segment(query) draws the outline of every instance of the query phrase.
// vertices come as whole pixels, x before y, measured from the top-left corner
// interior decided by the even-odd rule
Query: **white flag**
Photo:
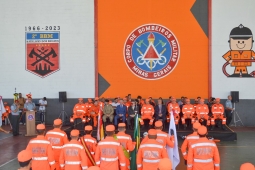
[[[2,99],[1,95],[0,98],[0,115],[1,117],[0,118],[2,118],[2,114],[6,112]]]
[[[171,110],[170,114],[171,122],[170,120],[169,131],[169,135],[171,135],[171,129],[173,129],[174,133],[175,140],[174,143],[174,148],[172,148],[168,146],[167,147],[167,152],[169,157],[172,162],[172,169],[175,170],[177,166],[180,162],[180,158],[179,153],[178,144],[177,135],[176,128],[173,115],[173,113]]]

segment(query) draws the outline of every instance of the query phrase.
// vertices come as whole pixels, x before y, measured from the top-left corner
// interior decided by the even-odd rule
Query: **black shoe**
[[[248,77],[246,78],[250,77],[254,77],[249,74],[242,74],[242,77]]]
[[[240,74],[233,74],[229,76],[227,77],[240,77]]]

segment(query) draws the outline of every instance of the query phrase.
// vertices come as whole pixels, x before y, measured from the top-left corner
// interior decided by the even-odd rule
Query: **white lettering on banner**
[[[135,65],[132,69],[137,73],[142,76],[144,77],[148,77],[148,73],[141,70],[136,66]]]
[[[125,54],[127,61],[128,62],[130,62],[128,63],[132,62],[131,51],[131,47],[132,46],[128,45],[126,47],[126,56]]]
[[[167,74],[170,70],[171,72],[172,67],[171,69],[171,66],[168,65],[166,68],[155,73],[154,72],[154,77],[163,76],[161,75]]]
[[[171,36],[173,35],[168,32],[170,31],[167,31],[163,28],[157,25],[156,26],[154,25],[150,25],[148,26],[144,26],[139,29],[138,30],[139,34],[141,34],[145,32],[146,31],[155,31],[163,33],[167,38],[173,37]]]
[[[172,47],[173,51],[173,53],[172,51],[173,55],[171,60],[175,62],[176,62],[178,55],[178,48],[175,40],[172,40],[171,42],[173,49]]]
[[[134,40],[136,37],[136,35],[132,34],[129,39],[132,41],[134,41]]]

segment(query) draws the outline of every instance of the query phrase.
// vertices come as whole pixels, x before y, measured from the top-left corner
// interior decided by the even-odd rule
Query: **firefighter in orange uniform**
[[[98,105],[99,105],[101,110],[103,110],[104,106],[104,101],[105,103],[104,99],[99,100],[101,99],[97,97],[95,97],[95,101],[98,101]]]
[[[198,128],[202,125],[198,122],[195,122],[193,125],[193,130],[194,132],[186,137],[181,147],[181,151],[184,158],[185,164],[186,166],[187,162],[187,151],[190,146],[190,144],[199,139],[199,136],[197,132]]]
[[[192,104],[190,104],[190,99],[187,98],[185,101],[185,105],[183,105],[182,112],[183,112],[182,123],[184,125],[184,129],[186,129],[187,125],[185,121],[187,119],[191,119],[191,121],[192,125],[195,121],[195,117],[193,117],[194,112],[195,112],[194,108]]]
[[[78,103],[74,106],[73,111],[73,115],[71,116],[70,121],[72,123],[76,120],[74,119],[80,118],[84,124],[86,122],[85,117],[85,115],[87,111],[87,109],[84,103],[83,104],[83,100],[84,99],[80,98],[78,99]]]
[[[158,165],[158,169],[156,170],[171,170],[172,164],[171,160],[168,158],[162,158],[164,159],[160,159],[160,161]]]
[[[247,61],[248,62],[241,61],[241,62],[236,60],[250,60],[254,59],[255,55],[255,53],[252,49],[254,40],[253,41],[253,36],[251,31],[249,28],[245,27],[241,24],[239,26],[232,29],[230,33],[229,42],[230,50],[225,54],[222,57],[231,64],[231,67],[235,67],[234,74],[233,74],[228,77],[252,77],[249,73],[248,75],[247,67],[251,66],[253,62]]]
[[[42,168],[42,166],[44,170],[54,170],[55,168],[55,162],[54,155],[50,141],[46,140],[44,135],[45,133],[45,125],[43,124],[38,124],[36,128],[37,130],[38,136],[35,138],[30,140],[27,146],[26,150],[30,151],[32,154],[32,169],[35,170],[41,170]]]
[[[118,141],[113,137],[115,133],[114,134],[115,129],[114,125],[109,125],[107,126],[106,127],[106,134],[107,134],[106,138],[102,140],[99,142],[96,150],[95,159],[97,166],[99,166],[101,170],[119,170],[119,166],[120,168],[120,170],[125,170],[126,168],[126,163],[125,157],[123,152],[122,147],[119,141]]]
[[[86,126],[85,127],[85,135],[79,140],[84,140],[85,143],[90,153],[94,160],[95,157],[95,154],[97,145],[97,141],[96,139],[92,137],[93,127],[89,125],[88,125]],[[88,159],[88,167],[93,166],[92,162]]]
[[[155,129],[157,133],[157,138],[156,140],[160,143],[166,148],[167,145],[172,148],[174,147],[174,140],[175,140],[173,135],[169,136],[168,133],[166,133],[162,131],[163,127],[163,125],[162,121],[156,121],[155,124]],[[149,137],[148,139],[148,135],[142,140],[142,144],[148,141]]]
[[[83,147],[78,140],[79,138],[79,131],[75,129],[70,132],[71,141],[63,146],[63,149],[61,150],[59,162],[62,169],[69,170],[87,170],[88,166],[87,161],[87,157],[85,153],[85,151]]]
[[[216,98],[215,104],[212,105],[211,110],[212,114],[213,114],[211,119],[211,123],[212,127],[211,130],[213,130],[215,126],[215,121],[218,119],[222,120],[221,121],[223,130],[225,130],[225,126],[224,126],[226,123],[226,119],[224,115],[224,107],[221,103],[220,105],[220,98]]]
[[[157,131],[154,129],[150,129],[148,132],[148,140],[140,145],[137,155],[137,161],[136,159],[137,165],[137,170],[157,170],[160,159],[164,158],[168,158],[168,156],[166,150],[163,145],[156,140],[157,138]]]
[[[89,111],[91,108],[92,106],[93,108],[93,100],[90,98],[88,98],[88,101],[89,102],[85,103],[86,109],[87,110],[85,114],[85,122],[90,122],[91,120],[91,115]]]
[[[26,150],[22,150],[21,153],[20,151],[17,157],[20,167],[18,170],[30,170],[31,166],[32,159],[32,155],[30,151]]]
[[[198,139],[190,145],[188,152],[187,163],[187,170],[205,170],[203,169],[210,170],[220,170],[220,158],[217,146],[216,145],[213,141],[206,138],[207,132],[207,128],[204,126],[200,126],[198,129],[199,139]]]
[[[119,123],[118,126],[118,131],[119,131],[116,135],[116,136],[118,140],[122,146],[124,151],[124,153],[126,160],[126,170],[130,169],[130,163],[129,156],[129,152],[134,150],[136,142],[132,142],[132,140],[131,136],[125,133],[126,128],[126,124],[124,123]]]
[[[9,107],[7,102],[4,102],[4,107],[6,111],[6,112],[2,114],[2,120],[5,121],[5,125],[7,120],[7,123],[9,119],[8,118],[8,117],[10,113],[10,107]],[[9,121],[9,123],[10,123],[10,122]]]
[[[153,106],[149,104],[150,99],[146,99],[146,103],[142,106],[141,113],[141,117],[140,124],[143,125],[144,125],[144,121],[142,120],[147,119],[151,120],[150,121],[149,124],[152,125],[154,120],[153,116],[154,114],[154,108]]]
[[[129,106],[131,106],[132,102],[131,104],[131,100],[130,102],[126,97],[124,99],[123,97],[123,102],[124,104],[127,108],[127,110]]]
[[[54,122],[53,127],[54,125],[54,129],[47,132],[45,136],[46,139],[50,141],[54,154],[54,158],[56,162],[56,170],[60,170],[61,169],[59,163],[59,159],[61,150],[64,144],[68,143],[69,142],[67,136],[65,132],[61,130],[62,124],[62,120],[60,119],[55,119]]]
[[[200,122],[202,123],[205,119],[207,122],[207,126],[210,126],[210,120],[208,120],[209,116],[208,115],[209,111],[208,106],[207,104],[204,104],[204,99],[200,99],[200,104],[197,105],[196,109],[197,117],[199,121]]]
[[[249,163],[245,163],[240,166],[240,170],[255,170],[255,168],[253,164]]]
[[[92,166],[87,169],[89,170],[100,170],[100,168],[96,166]]]
[[[178,125],[180,117],[179,115],[180,111],[180,108],[177,102],[176,103],[176,99],[175,97],[171,97],[171,103],[168,104],[168,109],[167,107],[169,115],[167,117],[167,122],[170,122],[170,114],[172,111],[174,115],[173,115],[175,120],[175,124]]]
[[[99,112],[100,106],[99,107],[98,102],[99,101],[95,100],[93,105],[89,108],[88,113],[90,113],[91,118],[93,119],[94,127],[98,126],[97,125],[97,117]]]

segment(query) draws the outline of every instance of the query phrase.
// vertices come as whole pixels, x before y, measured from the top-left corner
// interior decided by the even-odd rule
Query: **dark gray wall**
[[[236,107],[236,111],[240,117],[243,122],[244,125],[247,126],[255,126],[255,100],[248,100],[242,99],[244,100],[240,100],[240,102],[236,104],[235,109]],[[52,124],[54,119],[58,118],[62,110],[62,103],[60,103],[58,99],[47,99],[48,103],[47,111],[46,116],[46,124]],[[68,116],[71,116],[72,114],[72,110],[74,106],[77,102],[79,100],[75,99],[68,99],[66,103],[64,103],[65,108],[64,106],[66,112]],[[13,102],[13,99],[3,99],[4,103],[6,101],[10,106]],[[33,99],[34,104],[35,103],[38,103],[39,99]],[[221,103],[225,105],[225,103],[226,99],[222,99],[221,102]],[[240,126],[241,125],[239,122],[236,124]],[[191,100],[191,104],[192,103],[195,101]],[[87,101],[87,99],[83,99],[86,101]]]

